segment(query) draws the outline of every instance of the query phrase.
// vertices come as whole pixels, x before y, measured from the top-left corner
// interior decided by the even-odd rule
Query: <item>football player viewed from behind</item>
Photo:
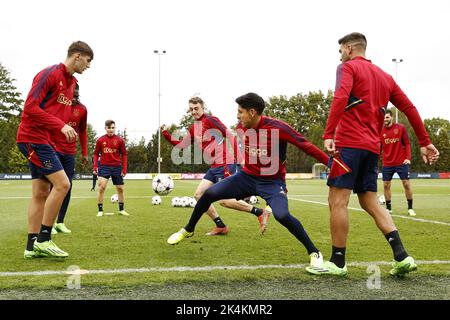
[[[306,270],[315,275],[329,274],[337,276],[344,276],[348,273],[345,261],[346,246],[349,228],[348,205],[352,190],[357,194],[361,207],[373,218],[378,228],[382,232],[392,249],[394,257],[393,268],[390,273],[395,276],[402,276],[417,269],[415,261],[406,251],[400,238],[400,234],[391,216],[378,202],[377,195],[378,161],[380,150],[380,135],[385,115],[385,109],[389,101],[405,114],[414,129],[421,147],[421,153],[426,163],[434,163],[439,158],[439,153],[430,140],[417,110],[390,75],[386,73],[365,57],[367,41],[363,34],[354,32],[345,36],[338,41],[342,64],[338,65],[334,96],[323,137],[325,150],[334,157],[327,183],[329,187],[329,200],[332,247],[331,259],[318,268],[310,267]]]

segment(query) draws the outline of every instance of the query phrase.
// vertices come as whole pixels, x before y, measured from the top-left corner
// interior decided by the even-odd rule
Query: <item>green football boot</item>
[[[392,262],[393,269],[390,270],[390,274],[393,276],[401,277],[405,276],[409,272],[417,270],[417,265],[414,260],[411,256],[409,256],[399,262],[397,261]]]
[[[48,241],[40,242],[35,241],[33,247],[35,252],[43,253],[53,257],[61,258],[65,258],[69,256],[70,255],[66,252],[62,250],[51,240]]]
[[[325,261],[321,266],[309,266],[305,268],[307,272],[308,272],[315,275],[327,275],[342,276],[340,277],[346,276],[348,272],[345,264],[343,268],[339,268],[335,263],[329,261]]]
[[[66,234],[70,234],[71,232],[71,230],[66,227],[64,223],[56,223],[54,226],[54,228],[58,231],[56,232],[60,232]]]
[[[39,258],[48,257],[48,254],[34,251],[35,250],[28,251],[30,250],[25,250],[24,253],[24,259],[30,259]]]
[[[186,238],[192,237],[194,233],[195,232],[188,232],[183,228],[177,232],[171,235],[167,240],[168,244],[174,245],[177,244]]]

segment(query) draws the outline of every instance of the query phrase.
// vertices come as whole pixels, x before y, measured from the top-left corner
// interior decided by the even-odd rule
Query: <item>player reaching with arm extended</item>
[[[32,86],[25,103],[16,139],[19,149],[28,160],[32,178],[32,196],[28,211],[28,239],[23,258],[30,259],[44,256],[67,257],[68,253],[60,249],[51,239],[52,228],[63,201],[70,187],[70,182],[66,174],[55,150],[55,141],[64,138],[69,142],[75,141],[77,136],[76,130],[64,122],[66,110],[71,107],[76,80],[73,74],[77,73],[81,74],[89,67],[94,55],[92,49],[85,43],[81,41],[70,44],[65,62],[45,69],[38,73],[34,79]]]
[[[285,122],[262,115],[265,105],[264,100],[258,95],[254,93],[249,93],[236,99],[238,106],[238,116],[243,132],[239,135],[243,137],[245,162],[244,167],[241,171],[225,179],[210,187],[202,196],[197,203],[187,225],[169,237],[168,243],[173,245],[179,243],[184,239],[193,236],[195,227],[201,217],[207,210],[213,202],[223,199],[241,199],[253,195],[260,195],[272,209],[275,219],[287,229],[306,249],[310,257],[310,264],[315,266],[322,265],[322,255],[312,242],[302,225],[289,211],[287,193],[285,181],[287,143],[291,143],[323,164],[328,164],[328,156],[318,148],[312,144]]]
[[[114,120],[107,120],[105,123],[106,134],[97,140],[94,155],[94,164],[93,173],[98,176],[98,194],[97,198],[98,202],[98,217],[103,216],[103,206],[104,194],[110,177],[118,192],[119,204],[119,215],[128,216],[130,215],[124,209],[124,178],[127,173],[127,153],[124,139],[115,134],[116,130],[116,126]]]
[[[219,181],[235,173],[238,169],[236,162],[236,158],[237,148],[234,136],[218,118],[205,113],[203,100],[198,97],[194,97],[189,100],[189,111],[196,122],[189,128],[188,133],[183,139],[179,140],[174,139],[167,129],[165,125],[161,127],[163,135],[174,147],[182,149],[187,147],[196,142],[205,153],[205,160],[212,164],[198,186],[194,194],[195,199],[198,200],[206,190]],[[228,208],[251,213],[258,217],[260,224],[260,232],[264,234],[271,211],[270,208],[262,209],[253,206],[243,201],[238,201],[234,199],[228,199],[221,202],[221,205]],[[212,204],[207,211],[208,216],[215,222],[216,227],[205,235],[228,235],[229,229],[222,220]],[[228,151],[227,146],[227,141],[232,147],[234,151]],[[208,151],[212,154],[206,154]]]
[[[380,135],[387,105],[389,101],[407,116],[418,138],[423,158],[426,163],[434,163],[439,158],[439,152],[431,143],[421,119],[415,107],[391,77],[365,57],[367,42],[365,36],[360,33],[350,33],[339,40],[342,65],[338,66],[335,92],[323,138],[325,150],[334,156],[327,183],[329,187],[329,199],[332,248],[332,257],[319,268],[308,267],[307,271],[317,275],[326,274],[344,276],[348,273],[345,261],[346,245],[349,227],[348,216],[348,203],[352,191],[357,194],[361,207],[370,214],[392,248],[394,257],[393,268],[390,272],[391,275],[400,276],[415,270],[417,266],[413,258],[406,252],[397,229],[391,216],[379,203],[377,197],[378,158],[380,151]]]

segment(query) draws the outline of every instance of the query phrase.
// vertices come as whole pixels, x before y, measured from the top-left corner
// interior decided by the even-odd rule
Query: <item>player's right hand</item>
[[[422,157],[423,161],[428,164],[432,165],[432,164],[436,163],[439,157],[439,152],[436,147],[432,144],[430,144],[425,147],[421,147],[420,150]]]
[[[77,136],[77,134],[75,130],[70,126],[66,124],[61,130],[61,131],[65,136],[68,142],[72,142],[72,141],[76,140]]]
[[[89,156],[82,156],[81,158],[82,164],[82,168],[84,169],[88,163],[89,162],[88,157]]]
[[[336,149],[335,144],[333,139],[325,139],[324,142],[324,149],[329,153],[332,155],[334,155],[336,153]]]
[[[93,175],[97,175],[97,169],[94,168],[93,171]]]

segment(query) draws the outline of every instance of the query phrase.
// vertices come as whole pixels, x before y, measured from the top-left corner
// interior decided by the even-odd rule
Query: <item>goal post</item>
[[[327,170],[328,170],[327,166],[321,163],[315,163],[312,168],[312,173],[313,179],[326,179],[327,177]]]

